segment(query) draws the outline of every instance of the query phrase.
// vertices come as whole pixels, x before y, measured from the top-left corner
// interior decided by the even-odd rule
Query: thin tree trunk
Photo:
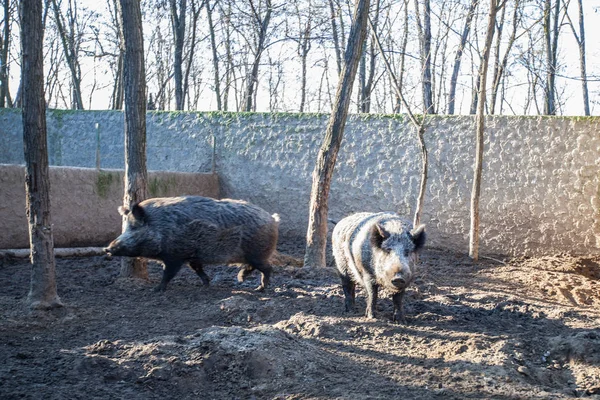
[[[48,164],[45,100],[43,88],[43,49],[42,0],[23,0],[20,5],[21,15],[22,81],[23,86],[22,111],[24,152],[26,168],[25,185],[32,267],[30,289],[27,302],[30,307],[36,309],[47,309],[63,306],[57,294],[53,236],[52,229]]]
[[[353,21],[345,54],[345,62],[342,68],[335,101],[326,131],[324,141],[320,149],[313,174],[312,186],[309,210],[309,220],[307,232],[307,240],[304,265],[325,267],[326,263],[325,255],[327,231],[328,197],[333,173],[345,126],[353,85],[366,35],[369,9],[369,0],[358,0],[356,3]]]
[[[340,76],[342,67],[342,63],[341,48],[338,34],[338,30],[336,20],[336,12],[333,0],[329,0],[330,11],[331,15],[331,19],[332,33],[333,39],[336,58],[336,62],[338,77]]]
[[[71,73],[73,88],[73,93],[72,97],[74,102],[74,109],[83,109],[83,102],[81,92],[81,79],[79,69],[79,64],[73,38],[68,39],[62,19],[62,15],[56,0],[52,0],[55,16],[57,26],[63,47],[64,53]],[[71,32],[71,36],[75,33]]]
[[[119,110],[123,109],[123,74],[123,54],[121,49],[119,49],[119,54],[117,62],[117,69],[115,83],[113,87],[113,91],[112,98],[113,98],[112,107],[113,110]]]
[[[474,168],[474,176],[471,197],[471,217],[470,226],[469,255],[473,260],[478,260],[479,256],[479,242],[480,224],[479,205],[481,193],[482,172],[484,145],[485,116],[484,114],[486,98],[486,83],[489,59],[495,28],[496,20],[496,16],[498,9],[498,0],[490,0],[490,8],[483,56],[479,72],[479,87],[476,120],[476,154]]]
[[[580,59],[580,70],[582,89],[582,94],[584,110],[584,115],[589,116],[590,114],[589,95],[587,82],[586,61],[585,36],[584,20],[582,0],[577,0],[578,8],[578,16],[579,34],[575,29],[575,27],[567,12],[567,17],[574,36],[578,44]]]
[[[460,43],[455,56],[454,65],[449,88],[448,103],[448,108],[447,113],[452,116],[455,112],[455,107],[456,89],[462,56],[470,31],[472,22],[479,0],[472,0],[470,4],[462,34]]]
[[[497,62],[500,57],[497,50],[497,53],[492,86],[492,92],[489,109],[491,114],[495,113],[497,93],[501,82],[504,76],[504,72],[508,63],[508,59],[513,45],[516,39],[516,35],[519,19],[518,15],[519,15],[520,0],[515,0],[514,7],[512,31],[506,46],[506,50],[501,62]]]
[[[0,108],[8,107],[12,107],[12,103],[9,92],[8,85],[8,59],[10,43],[10,22],[11,24],[10,15],[10,0],[4,0],[3,4],[4,14],[4,26],[1,46],[0,59]]]
[[[255,55],[250,74],[247,81],[245,96],[245,102],[244,111],[250,112],[254,110],[256,106],[254,102],[255,90],[257,89],[258,81],[258,75],[261,57],[264,50],[268,27],[270,22],[272,10],[272,5],[271,0],[267,0],[266,3],[267,10],[264,18],[261,19],[257,9],[255,8],[252,0],[249,2],[252,7],[256,23],[258,26],[258,42]]]
[[[435,109],[433,103],[433,94],[431,70],[431,17],[430,0],[423,0],[423,20],[421,24],[420,10],[418,0],[415,0],[415,8],[417,20],[417,28],[419,36],[420,48],[420,53],[422,81],[423,107],[425,114],[435,114]]]
[[[122,33],[124,45],[124,78],[125,112],[124,126],[125,140],[125,190],[123,204],[130,208],[133,204],[144,200],[147,196],[146,140],[146,90],[141,11],[139,1],[119,0],[122,20]],[[123,258],[121,269],[121,277],[127,277],[148,278],[146,262],[141,259]]]
[[[560,0],[555,0],[554,11],[553,15],[551,0],[545,0],[544,15],[544,35],[546,43],[546,64],[547,72],[544,109],[544,115],[556,115],[556,87],[555,83],[556,79],[557,55],[558,51],[558,39],[560,27],[559,22]],[[551,19],[553,17],[553,24],[551,27]]]
[[[311,36],[312,30],[312,14],[311,4],[309,1],[309,7],[306,24],[302,30],[300,11],[297,4],[296,7],[296,11],[298,15],[298,21],[300,30],[300,36],[298,40],[298,52],[301,59],[301,87],[300,91],[301,97],[299,110],[301,113],[305,111],[307,87],[307,58],[312,46],[312,40]]]
[[[365,49],[363,53],[363,60],[361,63],[361,89],[359,102],[360,108],[360,112],[365,113],[370,113],[371,109],[371,99],[373,88],[376,66],[376,60],[377,54],[375,50],[375,40],[374,35],[376,35],[378,31],[378,24],[380,16],[380,0],[377,0],[375,6],[373,13],[374,20],[373,25],[373,31],[371,35],[371,41],[370,46],[365,45]],[[366,73],[367,56],[369,57],[368,74]],[[363,69],[363,64],[364,66],[364,72]]]
[[[408,40],[408,35],[409,17],[408,10],[409,0],[404,0],[404,19],[403,36],[400,48],[400,68],[396,84],[398,90],[396,90],[396,107],[394,113],[400,113],[400,105],[402,104],[402,100],[400,94],[403,87],[403,81],[405,69],[405,57]],[[385,62],[386,60],[385,56],[381,50],[379,43],[378,44],[379,48],[383,58]],[[390,74],[392,73],[391,69],[391,65],[386,65]],[[378,36],[374,39],[378,42]],[[407,112],[411,112],[408,109]]]
[[[590,110],[588,90],[587,82],[586,63],[585,37],[584,18],[582,0],[578,0],[579,27],[580,31],[579,35],[580,39],[578,42],[579,46],[580,58],[580,65],[582,88],[583,99],[584,107],[584,112],[586,116],[590,116]]]
[[[191,31],[192,33],[190,41],[190,48],[189,53],[187,57],[183,85],[183,93],[182,95],[184,99],[188,98],[188,110],[192,109],[192,106],[189,94],[189,75],[190,75],[195,54],[196,41],[197,25],[201,10],[204,4],[204,2],[201,3],[200,7],[196,8],[196,2],[192,0],[192,24]],[[196,101],[193,108],[196,109],[197,107],[197,101]]]
[[[207,0],[206,6],[207,14],[207,18],[210,37],[211,48],[212,52],[212,58],[214,77],[214,91],[216,96],[217,106],[217,110],[222,111],[221,94],[220,84],[219,63],[213,20],[212,17],[212,11],[210,1]]]
[[[183,50],[185,33],[186,17],[186,12],[187,4],[186,0],[179,0],[179,8],[176,0],[170,0],[171,21],[174,40],[174,63],[175,95],[175,110],[183,110],[184,106],[183,81]]]
[[[307,57],[310,46],[304,43],[301,50],[302,54],[301,55],[301,96],[300,107],[299,112],[304,112],[305,105],[306,101],[307,75]]]

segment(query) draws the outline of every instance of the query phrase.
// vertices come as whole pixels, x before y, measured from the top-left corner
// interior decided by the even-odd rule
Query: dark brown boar
[[[279,218],[277,214],[271,215],[262,209],[245,201],[228,199],[218,200],[197,196],[155,198],[146,200],[129,208],[119,206],[119,213],[125,217],[123,233],[113,241],[103,250],[113,256],[143,257],[162,261],[164,265],[163,278],[155,290],[164,291],[170,281],[186,262],[196,272],[205,285],[209,285],[209,278],[203,270],[203,265],[212,264],[242,263],[247,265],[238,273],[238,279],[242,281],[255,269],[261,272],[262,278],[257,290],[262,290],[268,285],[271,272],[269,259],[277,245]]]

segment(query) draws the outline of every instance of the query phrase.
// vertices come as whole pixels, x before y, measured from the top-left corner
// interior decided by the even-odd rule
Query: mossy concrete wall
[[[521,254],[544,254],[560,252],[597,253],[600,234],[600,118],[490,116],[486,120],[485,147],[481,204],[481,249],[482,253]],[[248,200],[282,216],[280,232],[282,236],[302,239],[306,233],[308,204],[314,165],[327,123],[328,115],[289,114],[183,113],[153,112],[148,114],[148,165],[150,169],[191,172],[206,172],[212,169],[212,136],[216,138],[216,168],[224,196]],[[332,183],[329,205],[329,216],[336,220],[352,212],[393,210],[412,218],[416,201],[421,161],[414,130],[409,121],[401,116],[354,115],[349,118]],[[474,154],[474,116],[433,116],[428,121],[425,136],[430,158],[429,180],[422,221],[427,224],[430,245],[467,251]],[[115,111],[59,112],[48,112],[48,136],[51,165],[95,166],[95,150],[99,144],[102,168],[123,168],[123,115]],[[0,110],[1,141],[0,162],[22,163],[21,114],[11,110]]]
[[[122,170],[98,170],[86,168],[60,167],[50,167],[51,203],[51,214],[55,247],[105,246],[121,232],[121,218],[117,211],[118,206],[122,204],[124,174]],[[25,248],[29,246],[28,227],[26,214],[25,179],[25,170],[23,166],[0,164],[0,249],[13,248]],[[176,172],[149,172],[149,192],[152,197],[172,196],[186,194],[219,197],[218,177],[213,174],[181,173]]]

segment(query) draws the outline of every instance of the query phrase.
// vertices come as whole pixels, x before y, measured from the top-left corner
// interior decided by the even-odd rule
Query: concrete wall
[[[486,253],[519,254],[540,254],[560,252],[598,253],[597,240],[600,235],[599,192],[600,118],[534,117],[493,116],[487,119],[481,210],[481,252]],[[306,231],[311,175],[327,122],[327,115],[282,114],[185,113],[148,113],[148,164],[150,169],[195,172],[210,170],[212,161],[211,137],[216,136],[216,163],[223,194],[248,200],[282,216],[281,235],[302,238]],[[420,159],[413,128],[402,116],[353,115],[349,119],[332,184],[329,206],[330,216],[336,220],[352,212],[392,210],[411,217],[419,183]],[[429,119],[425,136],[430,156],[429,180],[423,219],[427,225],[431,245],[468,251],[469,210],[474,152],[474,118],[470,116],[434,116]],[[54,112],[48,114],[50,162],[56,165],[94,166],[97,131],[94,123],[99,122],[100,149],[103,167],[121,168],[123,162],[122,113],[113,111],[77,112]],[[8,145],[0,151],[0,162],[21,163],[20,113],[10,110],[0,110],[0,140]]]
[[[122,204],[124,174],[122,170],[99,170],[86,168],[50,167],[50,173],[52,218],[55,247],[102,246],[107,244],[121,232],[121,218],[117,211],[118,206]],[[0,249],[13,248],[25,248],[29,246],[24,177],[26,172],[22,165],[0,165]],[[173,196],[186,194],[219,197],[218,177],[213,174],[179,173],[174,172],[149,172],[149,190],[152,197]]]

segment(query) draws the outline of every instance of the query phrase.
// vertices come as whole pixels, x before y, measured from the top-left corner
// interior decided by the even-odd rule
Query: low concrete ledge
[[[69,167],[50,167],[51,214],[53,225],[54,247],[71,247],[104,246],[121,232],[121,219],[117,211],[118,206],[122,204],[124,171]],[[0,164],[0,249],[16,249],[29,247],[29,241],[26,211],[25,184],[25,167],[21,165]],[[198,195],[216,198],[220,197],[219,180],[216,174],[150,171],[148,178],[149,197],[161,197],[185,195]]]

